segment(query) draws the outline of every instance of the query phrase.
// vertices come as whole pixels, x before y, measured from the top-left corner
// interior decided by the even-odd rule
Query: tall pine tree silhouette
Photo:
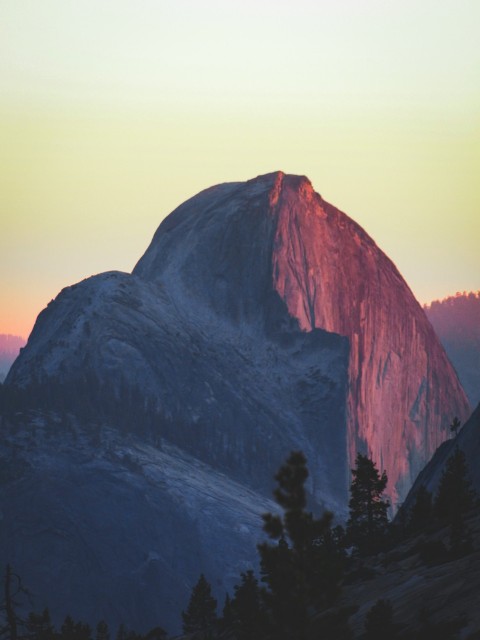
[[[216,612],[217,602],[211,593],[211,587],[202,573],[197,583],[193,588],[189,603],[186,610],[182,614],[184,632],[192,635],[195,640],[209,640],[213,635],[215,626],[217,619]]]
[[[434,512],[440,521],[450,526],[450,544],[452,552],[460,554],[471,550],[470,534],[465,522],[465,514],[475,506],[476,498],[469,475],[464,452],[457,446],[453,454],[448,460],[440,481],[434,505]]]
[[[385,471],[380,474],[372,460],[366,456],[359,453],[356,459],[356,467],[352,471],[353,478],[350,489],[349,512],[349,519],[347,523],[347,537],[351,544],[357,548],[360,553],[371,553],[376,551],[384,539],[388,526],[387,510],[390,505],[382,496],[387,484],[388,479]]]
[[[283,510],[283,515],[264,514],[264,530],[275,543],[266,542],[259,545],[262,579],[268,588],[263,592],[265,604],[270,615],[271,631],[276,639],[303,640],[307,637],[309,622],[309,609],[319,609],[333,601],[338,593],[342,570],[341,555],[336,547],[331,529],[333,515],[326,511],[320,519],[315,519],[311,513],[306,511],[307,498],[304,485],[309,475],[305,457],[302,452],[292,452],[275,477],[278,485],[274,492],[274,497]]]

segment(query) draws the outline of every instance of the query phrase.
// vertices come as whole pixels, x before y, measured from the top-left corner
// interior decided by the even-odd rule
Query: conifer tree
[[[448,460],[440,482],[434,506],[435,515],[443,522],[450,526],[450,549],[455,554],[462,554],[471,551],[471,535],[465,523],[465,514],[474,507],[476,500],[476,495],[469,477],[464,452],[456,446],[454,453]]]
[[[450,430],[454,435],[455,438],[461,425],[461,423],[457,416],[455,416],[452,421],[450,425]]]
[[[254,640],[263,636],[264,619],[258,582],[252,570],[241,574],[241,584],[235,586],[235,595],[231,602],[231,606],[233,617],[233,626],[238,640]]]
[[[233,628],[234,620],[234,613],[231,598],[227,592],[225,599],[222,615],[221,622],[221,626],[223,630]]]
[[[92,631],[89,625],[80,621],[74,622],[73,618],[69,615],[67,615],[61,627],[60,638],[63,640],[91,640]]]
[[[364,640],[394,640],[397,636],[397,628],[393,621],[393,609],[390,600],[379,599],[367,613],[365,621],[365,629]]]
[[[31,612],[27,619],[27,624],[26,624],[29,637],[33,638],[36,640],[54,640],[55,636],[56,636],[54,628],[51,622],[50,614],[47,607],[42,613],[38,614]]]
[[[408,529],[414,533],[423,529],[430,523],[433,513],[433,500],[432,495],[423,484],[418,489],[415,498],[415,502],[411,510],[408,525]]]
[[[217,601],[211,594],[211,587],[202,573],[197,583],[193,588],[189,603],[186,610],[182,614],[184,632],[192,634],[195,640],[209,640],[213,635],[214,628],[217,620],[216,613]]]
[[[371,553],[378,549],[386,534],[388,527],[387,511],[390,503],[383,499],[382,495],[386,487],[388,479],[385,470],[381,475],[371,459],[359,453],[356,459],[356,467],[352,470],[353,480],[350,487],[349,518],[347,525],[347,538],[361,553]]]
[[[264,543],[259,545],[262,579],[268,587],[262,594],[270,617],[273,632],[278,639],[301,640],[306,637],[309,623],[309,609],[318,609],[333,601],[338,593],[342,570],[342,562],[331,529],[333,515],[326,511],[320,519],[315,519],[312,514],[306,511],[306,493],[304,485],[308,475],[305,457],[302,452],[292,452],[275,477],[278,485],[274,493],[276,501],[284,510],[283,516],[264,514],[264,530],[275,543]]]
[[[470,510],[475,505],[475,493],[472,488],[472,484],[468,474],[465,455],[462,450],[456,447],[454,453],[448,460],[440,481],[434,505],[435,515],[443,521],[450,522],[457,517],[459,513],[464,513]]]
[[[95,635],[96,640],[110,640],[110,634],[108,626],[106,622],[102,620],[98,622],[96,629],[96,637]]]
[[[167,632],[162,628],[158,626],[156,627],[155,627],[149,631],[143,636],[143,640],[167,640]],[[142,638],[140,635],[140,640],[142,640]]]
[[[9,640],[16,640],[19,636],[19,630],[23,627],[25,623],[24,619],[19,616],[18,610],[22,603],[20,601],[22,596],[29,596],[28,590],[24,587],[20,576],[13,571],[10,565],[6,565],[4,583],[3,585],[4,599],[0,607],[0,612],[4,620],[0,627],[0,637],[5,637]]]
[[[69,614],[65,618],[60,630],[60,637],[64,640],[74,640],[76,636],[75,635],[75,624],[73,619]]]

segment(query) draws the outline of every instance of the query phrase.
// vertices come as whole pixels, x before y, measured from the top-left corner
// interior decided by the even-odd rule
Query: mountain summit
[[[423,311],[392,262],[357,223],[321,198],[306,177],[274,172],[245,182],[229,183],[209,188],[185,202],[163,221],[131,275],[116,273],[99,275],[63,291],[39,317],[28,344],[11,370],[6,385],[25,387],[33,380],[50,387],[93,374],[100,383],[118,395],[134,387],[144,399],[148,398],[166,420],[161,435],[200,454],[207,461],[242,478],[246,470],[258,466],[255,456],[272,437],[282,441],[276,454],[266,454],[265,472],[251,472],[261,485],[282,459],[287,448],[303,448],[315,458],[313,493],[320,502],[336,503],[346,490],[356,451],[367,451],[381,469],[387,469],[391,500],[402,500],[421,468],[448,434],[448,426],[454,414],[465,420],[470,409],[458,379]],[[342,492],[333,488],[341,477]]]
[[[347,512],[350,471],[357,451],[368,452],[381,470],[387,469],[392,504],[403,499],[419,471],[448,434],[447,427],[455,414],[463,421],[468,416],[468,403],[456,376],[425,315],[393,264],[355,222],[320,198],[306,178],[276,172],[246,182],[217,185],[188,200],[163,221],[132,274],[109,271],[64,289],[39,316],[29,340],[9,372],[1,393],[10,410],[2,418],[3,490],[0,494],[0,562],[13,565],[34,593],[46,599],[36,607],[48,606],[58,622],[68,613],[94,623],[101,618],[145,631],[159,623],[175,632],[191,588],[204,572],[221,600],[232,589],[241,571],[256,565],[255,545],[261,537],[261,513],[277,508],[270,501],[274,474],[292,449],[305,452],[310,473],[307,486],[311,508],[331,508],[341,519]]]
[[[133,272],[209,305],[218,313],[246,323],[257,320],[268,311],[266,302],[275,291],[303,332],[318,328],[348,337],[349,343],[347,418],[347,448],[351,467],[357,450],[368,451],[380,467],[388,470],[392,499],[402,498],[422,466],[448,434],[448,427],[453,415],[469,415],[468,403],[454,371],[422,310],[394,265],[360,226],[318,195],[307,178],[276,172],[244,183],[219,186],[203,192],[178,209],[159,228],[149,248]]]

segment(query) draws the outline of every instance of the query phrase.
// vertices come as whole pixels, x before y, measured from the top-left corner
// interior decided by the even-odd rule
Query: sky
[[[38,313],[63,287],[106,270],[132,271],[162,219],[177,206],[202,189],[221,182],[244,180],[276,170],[309,176],[316,191],[359,223],[395,263],[421,304],[459,291],[480,290],[480,57],[480,1],[470,0],[201,0],[0,0],[0,332],[28,336]]]

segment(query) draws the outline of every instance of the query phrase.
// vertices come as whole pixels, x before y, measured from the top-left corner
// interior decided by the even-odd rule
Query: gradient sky
[[[130,271],[147,246],[161,219],[187,198],[211,184],[248,178],[275,170],[308,175],[317,191],[361,224],[395,263],[421,302],[480,287],[480,2],[476,0],[290,0],[0,0],[0,332],[27,336],[39,311],[64,287],[100,271],[115,269]]]

